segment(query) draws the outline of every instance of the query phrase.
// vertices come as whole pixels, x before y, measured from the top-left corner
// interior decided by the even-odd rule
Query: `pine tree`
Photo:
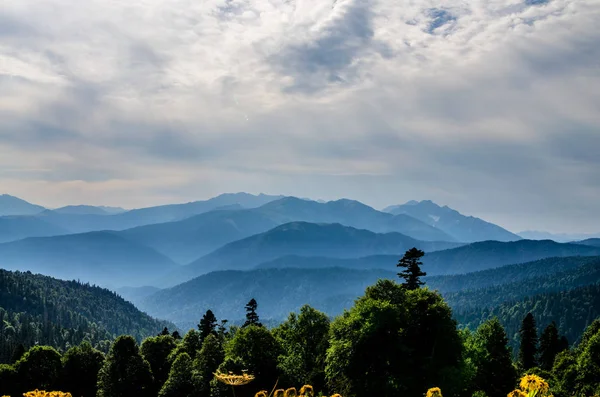
[[[180,334],[176,329],[174,332],[173,330],[172,337],[176,340],[181,340],[182,338]]]
[[[209,309],[203,316],[198,325],[198,328],[200,332],[200,342],[202,343],[208,335],[216,335],[217,321],[216,317],[213,312]]]
[[[520,339],[519,362],[523,370],[527,370],[536,366],[537,345],[538,341],[536,325],[535,320],[532,313],[528,313],[523,320],[520,330]]]
[[[551,370],[553,366],[556,356],[559,352],[560,347],[560,340],[558,330],[555,322],[551,322],[543,331],[540,337],[539,352],[539,366],[545,370]]]
[[[263,325],[259,322],[259,317],[257,313],[256,314],[257,304],[256,299],[252,298],[245,307],[247,313],[246,314],[246,320],[243,326],[241,327],[245,327],[251,325],[259,326],[259,327]]]
[[[102,368],[101,369],[98,376],[98,397],[128,397],[132,396],[141,397],[150,397],[152,394],[153,378],[149,364],[141,355],[136,341],[130,336],[120,336],[114,342]]]
[[[166,327],[164,327],[162,331],[158,336],[163,336],[168,335],[170,334],[168,328]]]
[[[423,263],[419,260],[424,256],[424,252],[416,248],[412,248],[406,252],[402,258],[398,261],[397,267],[405,268],[402,272],[398,273],[398,276],[404,279],[403,287],[409,290],[414,290],[419,288],[425,283],[419,279],[427,274],[422,271],[420,267]]]

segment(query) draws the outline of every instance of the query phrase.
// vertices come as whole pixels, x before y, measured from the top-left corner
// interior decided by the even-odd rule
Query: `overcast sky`
[[[404,0],[36,0],[0,1],[0,193],[9,193],[46,206],[86,203],[135,207],[203,199],[224,192],[249,191],[327,199],[350,197],[379,208],[413,199],[430,199],[518,231],[526,229],[571,232],[600,232],[600,4],[598,0]]]

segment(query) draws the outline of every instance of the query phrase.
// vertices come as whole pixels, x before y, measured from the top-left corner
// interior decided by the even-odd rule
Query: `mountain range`
[[[31,238],[0,244],[0,267],[9,270],[26,270],[66,280],[79,280],[104,286],[117,287],[126,285],[137,286],[147,285],[161,276],[173,271],[177,265],[172,260],[148,247],[121,237],[109,232],[92,232],[81,234]]]
[[[499,226],[475,217],[463,215],[457,211],[452,209],[447,206],[442,207],[428,200],[418,202],[412,201],[402,205],[396,205],[385,208],[384,211],[396,215],[404,214],[412,217],[432,226],[443,230],[454,238],[455,240],[465,242],[472,242],[485,240],[508,241],[515,241],[523,238]]]
[[[249,270],[262,263],[279,257],[292,255],[303,256],[322,256],[328,258],[357,258],[377,254],[390,254],[400,257],[406,250],[415,247],[428,251],[457,247],[460,243],[420,241],[399,233],[375,233],[369,230],[359,229],[338,224],[320,224],[304,222],[291,222],[274,228],[266,232],[254,235],[228,244],[197,260],[186,266],[177,269],[174,278],[162,279],[172,285],[176,282],[182,282],[203,274],[218,270]]]
[[[32,215],[37,214],[45,210],[45,208],[41,206],[30,203],[17,197],[5,194],[0,194],[0,216],[21,215]]]
[[[363,293],[365,287],[380,279],[398,279],[393,262],[387,269],[354,269],[334,267],[314,268],[276,268],[245,271],[218,271],[201,276],[171,288],[161,290],[146,296],[141,295],[133,300],[138,307],[154,316],[172,321],[182,326],[195,322],[200,314],[211,308],[220,318],[236,321],[244,317],[244,304],[254,297],[259,303],[259,313],[263,318],[281,320],[290,312],[307,303],[333,316],[350,307],[355,299]],[[567,257],[563,258],[551,258],[460,275],[424,277],[427,287],[440,291],[450,302],[454,310],[461,312],[471,310],[476,307],[487,308],[534,294],[567,290],[600,282],[600,257]]]

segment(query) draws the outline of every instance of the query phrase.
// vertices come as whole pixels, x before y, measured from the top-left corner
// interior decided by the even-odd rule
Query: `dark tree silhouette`
[[[539,353],[539,366],[545,370],[551,370],[553,366],[556,356],[560,351],[560,340],[558,330],[555,322],[554,321],[546,327],[543,331],[540,338]]]
[[[399,277],[404,279],[403,287],[409,290],[415,290],[425,283],[419,278],[427,275],[422,271],[420,267],[423,263],[419,260],[424,256],[424,252],[416,248],[412,248],[406,252],[402,258],[398,261],[397,267],[404,268],[398,275]]]
[[[263,326],[262,325],[259,321],[259,317],[257,313],[256,312],[257,307],[257,303],[255,299],[253,297],[247,304],[245,307],[246,311],[246,320],[243,326],[244,327],[251,325],[259,326]]]
[[[167,327],[164,327],[160,334],[157,335],[159,336],[163,336],[170,335],[170,333]]]
[[[180,334],[176,329],[172,334],[172,337],[176,340],[181,340],[182,338]]]
[[[523,370],[527,370],[536,366],[537,364],[536,360],[538,339],[535,320],[532,313],[528,313],[523,320],[520,330],[520,337],[519,360]]]
[[[217,325],[217,321],[216,317],[213,312],[209,309],[203,316],[198,325],[198,328],[200,332],[200,338],[201,344],[208,335],[217,335],[216,331]]]

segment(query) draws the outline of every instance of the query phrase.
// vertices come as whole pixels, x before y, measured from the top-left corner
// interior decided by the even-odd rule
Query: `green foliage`
[[[270,331],[263,326],[249,325],[238,330],[233,338],[226,346],[226,357],[243,363],[243,368],[256,377],[256,380],[252,382],[252,391],[260,390],[272,388],[279,376],[277,368],[277,360],[282,351],[281,347],[278,342]]]
[[[310,384],[317,390],[325,391],[325,374],[324,370],[326,353],[329,346],[329,335],[330,321],[326,315],[305,304],[300,310],[300,314],[291,313],[286,321],[272,331],[283,349],[283,354],[279,356],[278,367],[283,375],[280,383],[288,386]]]
[[[151,397],[153,388],[153,379],[149,363],[141,356],[138,346],[134,338],[130,336],[120,336],[115,341],[112,346],[103,366],[99,372],[98,389],[97,397]]]
[[[167,333],[167,335],[162,335],[145,339],[141,345],[140,350],[143,357],[149,363],[154,380],[154,385],[153,390],[156,394],[160,390],[168,378],[171,367],[171,363],[168,359],[169,356],[177,346],[173,337]]]
[[[519,331],[520,335],[519,362],[523,370],[527,371],[537,365],[537,361],[536,358],[538,349],[537,346],[538,341],[536,324],[533,315],[528,312],[523,321]]]
[[[406,290],[394,282],[383,281],[368,290],[365,296],[357,301],[354,307],[335,320],[331,326],[331,338],[326,360],[326,376],[330,389],[347,396],[380,395],[418,395],[434,385],[450,390],[457,387],[454,377],[461,367],[462,344],[449,308],[439,294],[426,289]]]
[[[172,362],[176,359],[178,355],[184,352],[188,354],[190,358],[195,359],[199,350],[201,349],[202,343],[200,339],[200,334],[198,330],[190,329],[186,334],[182,340],[172,352],[169,356],[169,361]]]
[[[190,357],[187,353],[183,352],[175,360],[169,373],[168,378],[160,390],[158,394],[159,397],[192,397],[197,395],[192,378],[192,361]]]
[[[511,359],[512,354],[508,343],[508,339],[504,330],[498,319],[494,318],[482,324],[477,330],[472,340],[470,348],[471,359],[477,369],[473,381],[473,388],[483,392],[490,397],[505,397],[509,392],[513,390],[517,378],[517,374]]]
[[[224,360],[225,354],[221,340],[213,335],[208,335],[204,341],[196,359],[194,362],[194,368],[196,368],[196,372],[194,375],[194,383],[197,388],[197,393],[199,397],[210,397],[211,389],[210,383],[213,378],[213,375]]]
[[[19,395],[18,378],[16,369],[11,365],[4,364],[0,364],[0,395]]]
[[[483,308],[474,309],[463,312],[455,312],[455,316],[459,323],[472,328],[476,327],[484,321],[493,317],[497,317],[505,328],[511,344],[513,348],[518,346],[518,336],[522,321],[526,314],[531,312],[539,324],[548,324],[555,321],[561,333],[565,335],[569,341],[575,342],[579,340],[586,326],[592,323],[594,319],[600,317],[600,284],[577,288],[567,291],[543,294],[528,297],[520,301],[512,301],[501,304],[491,309]]]
[[[421,270],[422,263],[420,259],[426,254],[423,251],[416,248],[410,248],[398,262],[397,267],[404,268],[404,270],[397,275],[405,280],[402,285],[409,290],[414,290],[420,288],[424,283],[420,278],[426,276],[426,273]]]
[[[61,355],[54,348],[46,346],[35,346],[23,355],[23,356],[15,365],[18,378],[18,383],[22,393],[27,391],[36,389],[45,390],[57,390],[60,384],[62,368]]]
[[[70,392],[73,396],[84,397],[95,397],[97,392],[98,374],[104,362],[104,355],[99,351],[93,348],[89,342],[82,342],[81,346],[75,346],[69,349],[62,358],[63,368],[62,386],[61,391]]]
[[[155,320],[140,311],[133,305],[109,290],[74,281],[65,281],[26,272],[13,272],[0,269],[0,363],[9,363],[18,346],[22,345],[26,348],[39,344],[52,346],[64,352],[72,346],[76,346],[86,339],[99,349],[103,341],[111,340],[118,335],[129,334],[140,340],[144,337],[154,335],[167,325],[175,327],[167,322]]]

